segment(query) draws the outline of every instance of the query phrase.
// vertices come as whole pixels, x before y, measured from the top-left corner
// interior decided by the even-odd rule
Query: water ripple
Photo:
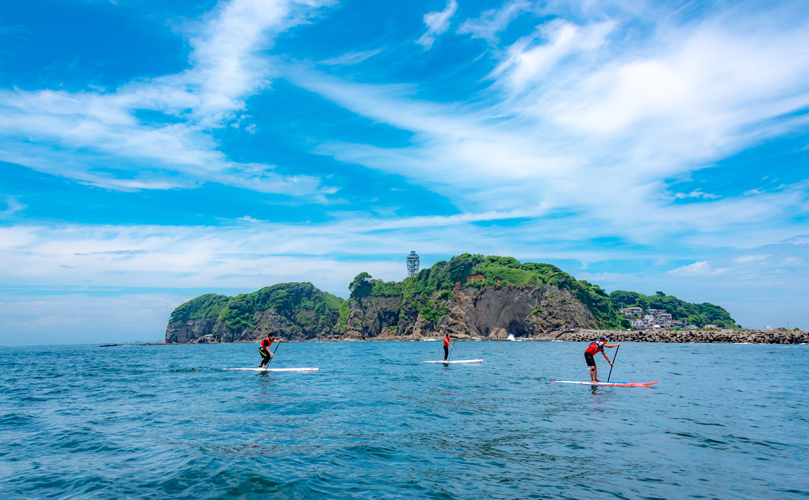
[[[439,354],[433,343],[332,343],[284,344],[274,367],[320,366],[318,374],[227,372],[222,367],[257,365],[253,344],[100,348],[88,347],[0,349],[4,375],[0,380],[0,494],[5,497],[105,498],[514,498],[806,498],[809,494],[804,465],[809,453],[809,399],[800,382],[807,378],[806,348],[783,349],[772,346],[626,344],[612,378],[661,382],[654,388],[587,387],[548,383],[581,371],[583,343],[460,343],[455,355],[486,360],[479,366],[450,366],[418,364]]]

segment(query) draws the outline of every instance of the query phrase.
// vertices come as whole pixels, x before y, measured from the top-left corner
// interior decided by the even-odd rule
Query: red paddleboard
[[[610,386],[633,387],[640,387],[649,386],[659,383],[657,382],[641,383],[609,382],[594,382],[572,381],[560,381],[552,380],[551,383],[565,383],[587,385]]]

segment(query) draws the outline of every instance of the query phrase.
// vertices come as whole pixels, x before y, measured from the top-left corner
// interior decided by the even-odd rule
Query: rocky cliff
[[[518,337],[532,337],[541,333],[572,328],[603,328],[628,327],[629,323],[619,316],[606,292],[599,287],[583,281],[579,281],[550,264],[522,263],[513,258],[464,254],[422,270],[417,276],[398,282],[382,282],[365,273],[358,275],[350,286],[351,296],[341,311],[338,334],[351,339],[397,338],[417,338],[440,335],[449,331],[453,336],[504,339],[511,335]]]
[[[172,314],[166,334],[166,343],[240,342],[256,340],[270,330],[286,340],[357,340],[435,337],[447,332],[459,338],[505,339],[509,336],[535,338],[578,329],[626,329],[631,325],[618,312],[619,307],[631,301],[635,304],[670,304],[675,318],[687,315],[695,320],[736,325],[726,310],[711,304],[691,304],[661,293],[650,297],[632,292],[614,292],[614,297],[595,285],[579,280],[549,264],[523,263],[509,257],[462,254],[447,261],[442,261],[401,282],[383,282],[361,272],[349,286],[352,295],[347,301],[319,290],[309,283],[288,283],[271,286],[253,293],[230,297],[212,294],[203,295],[180,306]]]
[[[349,339],[364,339],[404,337],[416,339],[441,335],[446,331],[459,338],[473,337],[505,340],[510,335],[517,337],[529,337],[566,328],[596,328],[597,324],[589,308],[577,299],[569,292],[550,285],[534,286],[496,285],[482,289],[475,287],[463,287],[458,283],[449,295],[435,292],[428,297],[430,311],[423,315],[416,301],[406,301],[398,297],[380,297],[370,296],[351,299],[348,317],[342,337]]]
[[[256,292],[233,297],[211,294],[203,295],[180,306],[172,313],[166,333],[166,343],[200,343],[254,341],[271,331],[287,340],[305,340],[328,337],[335,329],[338,320],[343,299],[319,290],[310,283],[286,283],[264,288]]]

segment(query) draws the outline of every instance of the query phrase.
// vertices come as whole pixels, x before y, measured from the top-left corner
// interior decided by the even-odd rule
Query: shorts
[[[586,352],[584,354],[586,362],[588,366],[592,367],[596,366],[596,364],[593,357],[590,353]]]

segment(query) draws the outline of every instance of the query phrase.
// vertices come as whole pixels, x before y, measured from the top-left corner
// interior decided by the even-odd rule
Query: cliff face
[[[286,340],[304,340],[327,337],[332,334],[338,320],[342,299],[319,290],[309,283],[287,283],[267,287],[254,293],[230,297],[210,294],[201,296],[178,307],[172,314],[166,333],[166,343],[200,343],[254,341],[272,331]]]
[[[726,310],[711,304],[690,304],[659,292],[654,297],[619,290],[609,295],[600,287],[574,278],[551,264],[521,263],[514,258],[464,254],[422,270],[417,276],[398,282],[375,280],[367,273],[360,273],[350,285],[351,298],[347,301],[319,290],[309,283],[284,283],[234,297],[207,294],[183,304],[173,312],[166,333],[166,343],[203,343],[253,341],[272,331],[285,340],[309,340],[313,339],[354,340],[436,337],[447,331],[456,337],[473,337],[491,339],[505,339],[510,335],[517,337],[543,337],[574,329],[627,329],[631,324],[618,312],[618,308],[630,303],[649,306],[661,304],[671,308],[676,320],[681,316],[695,319],[695,323],[710,321],[735,325]]]
[[[337,338],[347,340],[361,340],[381,337],[388,338],[395,337],[398,326],[401,322],[401,315],[400,311],[401,299],[397,297],[376,297],[370,296],[350,301],[349,310],[345,330],[341,332],[335,332]]]
[[[481,289],[457,285],[448,297],[437,292],[430,297],[432,313],[423,314],[413,300],[403,301],[399,298],[370,296],[351,301],[347,323],[341,338],[352,339],[394,338],[400,337],[415,338],[430,337],[449,332],[454,336],[463,338],[472,337],[496,339],[505,339],[510,335],[517,337],[530,337],[550,331],[555,331],[567,328],[593,328],[597,326],[594,317],[588,308],[567,291],[550,285],[521,287],[513,285],[495,286]]]
[[[189,319],[181,321],[170,322],[167,328],[165,343],[195,343],[198,339],[209,336],[213,333],[213,328],[216,322],[216,318],[202,318],[198,319]]]

